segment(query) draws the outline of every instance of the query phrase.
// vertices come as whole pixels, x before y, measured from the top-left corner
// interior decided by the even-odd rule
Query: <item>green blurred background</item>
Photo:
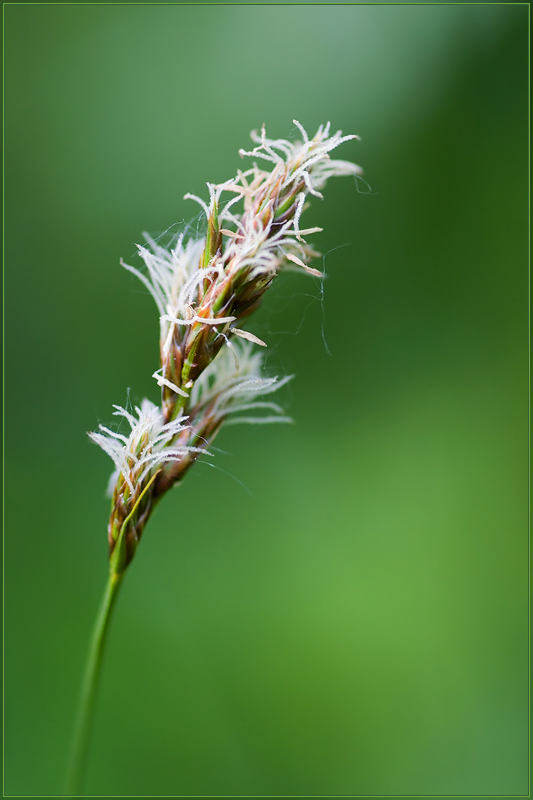
[[[339,148],[337,156],[363,164],[368,185],[337,177],[307,213],[307,223],[325,227],[312,241],[326,256],[324,289],[306,274],[282,276],[249,328],[268,341],[271,370],[297,375],[282,397],[296,425],[228,428],[217,440],[216,470],[200,463],[156,511],[119,598],[106,659],[87,781],[88,795],[268,795],[526,794],[528,785],[527,732],[527,5],[328,6],[6,5],[6,488],[6,794],[51,795],[60,793],[83,661],[106,573],[107,480],[112,464],[85,433],[111,421],[112,404],[157,397],[158,319],[152,299],[118,261],[131,259],[144,229],[156,234],[193,218],[198,208],[181,197],[234,175],[251,129],[265,122],[270,136],[295,136],[294,117],[313,132],[323,120],[363,138]]]

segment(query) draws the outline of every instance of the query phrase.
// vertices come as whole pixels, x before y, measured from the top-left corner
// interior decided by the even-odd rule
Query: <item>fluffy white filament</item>
[[[245,422],[255,423],[274,422],[292,422],[290,418],[283,415],[283,409],[274,402],[255,399],[275,392],[289,381],[292,375],[281,379],[264,377],[263,352],[253,350],[252,342],[234,341],[234,354],[225,348],[196,381],[191,393],[191,408],[209,408],[209,415],[218,420],[225,419],[228,415],[246,411],[257,411],[267,409],[275,413],[267,417],[263,416],[245,417],[239,416],[230,418],[225,424]]]
[[[131,431],[126,435],[113,431],[103,425],[99,425],[100,433],[89,433],[90,438],[100,446],[112,459],[116,468],[110,479],[109,487],[112,493],[118,477],[121,473],[132,496],[147,477],[163,463],[178,460],[189,452],[207,452],[203,449],[186,446],[167,445],[180,433],[190,427],[185,422],[188,417],[180,417],[163,425],[162,410],[145,398],[140,407],[135,407],[136,417],[121,406],[114,405],[114,415],[124,417],[129,423]]]

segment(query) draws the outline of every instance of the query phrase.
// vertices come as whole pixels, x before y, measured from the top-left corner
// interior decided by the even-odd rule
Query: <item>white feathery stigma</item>
[[[231,414],[246,411],[255,411],[267,409],[274,413],[268,416],[237,416],[228,420],[223,424],[282,422],[293,422],[290,418],[283,415],[283,409],[276,403],[255,399],[275,392],[289,381],[293,376],[288,376],[280,380],[276,377],[264,377],[263,352],[254,350],[251,341],[234,341],[235,358],[229,350],[223,350],[196,381],[191,393],[191,415],[199,409],[203,410],[209,407],[209,415],[216,420],[225,420]]]
[[[159,244],[145,232],[145,245],[137,245],[138,253],[145,263],[147,274],[121,261],[123,267],[138,277],[153,296],[160,314],[162,343],[166,340],[169,328],[174,324],[173,320],[186,320],[181,324],[188,324],[191,317],[191,306],[197,287],[211,270],[200,269],[199,262],[204,243],[203,239],[190,239],[184,242],[184,234],[180,235],[175,246],[169,249]]]
[[[132,495],[136,494],[146,479],[164,463],[179,460],[189,452],[207,453],[204,449],[172,444],[172,440],[191,426],[184,424],[188,417],[180,417],[163,425],[161,410],[149,400],[144,399],[139,407],[135,407],[136,416],[122,407],[115,405],[114,415],[124,417],[129,423],[131,430],[128,436],[114,431],[102,425],[98,425],[101,433],[89,433],[90,438],[100,446],[112,459],[116,468],[110,479],[111,494],[119,475],[122,475]]]
[[[303,179],[310,193],[321,196],[318,190],[324,187],[328,178],[334,176],[362,174],[362,168],[351,162],[330,159],[329,152],[348,140],[361,138],[355,135],[343,136],[340,130],[330,137],[329,132],[330,122],[324,128],[321,124],[314,137],[310,139],[303,127],[297,120],[292,120],[303,136],[303,141],[290,141],[283,139],[273,140],[266,138],[264,125],[260,134],[252,130],[251,139],[258,144],[252,151],[239,150],[241,156],[256,156],[283,165],[284,176],[281,184],[282,188]],[[275,151],[281,151],[286,158],[281,158]],[[276,181],[279,175],[275,174]]]

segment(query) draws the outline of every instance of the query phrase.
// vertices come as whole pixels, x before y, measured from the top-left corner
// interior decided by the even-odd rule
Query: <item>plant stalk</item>
[[[86,666],[83,681],[66,780],[64,796],[81,796],[84,778],[95,706],[96,697],[106,637],[112,612],[124,573],[111,570],[93,632]]]

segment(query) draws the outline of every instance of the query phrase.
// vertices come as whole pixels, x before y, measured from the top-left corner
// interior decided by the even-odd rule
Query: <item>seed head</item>
[[[161,409],[145,399],[134,415],[117,405],[115,414],[124,417],[132,428],[128,436],[100,425],[100,432],[89,435],[112,457],[116,468],[112,478],[112,509],[109,527],[109,541],[114,567],[124,569],[131,559],[153,506],[169,488],[180,481],[199,455],[204,454],[224,423],[290,422],[279,405],[264,398],[289,381],[265,376],[262,357],[252,346],[267,344],[242,327],[244,320],[258,307],[266,290],[283,269],[298,269],[321,279],[324,275],[307,263],[317,254],[304,238],[322,229],[300,227],[308,194],[322,198],[321,190],[331,176],[361,174],[361,168],[350,162],[330,159],[330,151],[356,136],[329,135],[329,123],[310,138],[297,120],[293,120],[302,138],[296,141],[267,138],[265,128],[250,135],[256,146],[251,151],[239,150],[241,157],[251,156],[269,163],[266,170],[256,164],[222,184],[208,184],[208,202],[194,195],[185,195],[199,204],[206,221],[206,235],[186,238],[182,233],[173,247],[167,247],[145,234],[145,243],[137,246],[145,270],[121,263],[140,279],[155,299],[160,319],[160,366],[153,375],[162,391]]]

